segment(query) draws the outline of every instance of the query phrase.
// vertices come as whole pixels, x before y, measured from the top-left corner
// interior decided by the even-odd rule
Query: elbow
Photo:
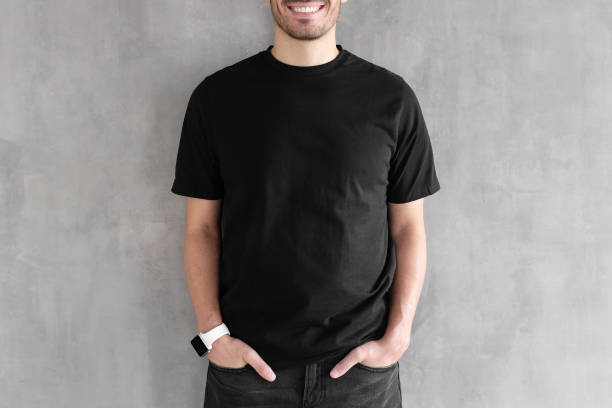
[[[194,239],[200,240],[201,239],[216,241],[220,240],[220,232],[218,226],[206,225],[201,225],[201,226],[186,228],[185,240]]]
[[[424,225],[416,223],[414,224],[408,224],[400,226],[396,226],[391,228],[391,235],[393,239],[396,244],[402,243],[406,243],[425,242],[426,236]]]

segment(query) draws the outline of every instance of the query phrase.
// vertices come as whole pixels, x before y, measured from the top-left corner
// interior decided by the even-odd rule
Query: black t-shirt
[[[308,67],[284,64],[269,52],[273,46],[206,76],[190,96],[182,128],[172,193],[206,199],[221,199],[221,250],[219,266],[219,296],[222,318],[232,335],[252,346],[273,369],[306,364],[333,354],[346,352],[364,342],[384,336],[389,310],[389,293],[397,263],[388,223],[387,203],[406,203],[434,193],[440,188],[435,169],[431,143],[416,95],[401,76],[353,54],[338,44],[339,55],[327,63]]]

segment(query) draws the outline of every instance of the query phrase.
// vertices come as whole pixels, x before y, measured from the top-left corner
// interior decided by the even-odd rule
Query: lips
[[[297,17],[310,17],[314,16],[318,13],[325,7],[325,3],[317,2],[292,2],[289,4],[287,4],[288,9]]]

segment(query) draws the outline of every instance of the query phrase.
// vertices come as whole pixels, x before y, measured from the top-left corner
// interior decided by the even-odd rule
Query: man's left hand
[[[398,361],[409,346],[410,340],[410,335],[404,335],[402,336],[385,336],[377,340],[369,341],[354,348],[340,361],[334,366],[330,372],[331,378],[336,378],[343,375],[358,362],[371,367],[381,367],[390,365]]]

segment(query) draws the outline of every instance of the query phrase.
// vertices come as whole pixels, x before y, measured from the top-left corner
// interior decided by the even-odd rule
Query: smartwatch
[[[212,343],[220,337],[226,334],[230,334],[229,330],[225,324],[221,322],[221,324],[206,332],[205,333],[201,332],[196,335],[191,341],[191,343],[198,355],[202,358],[204,358],[212,348]]]

